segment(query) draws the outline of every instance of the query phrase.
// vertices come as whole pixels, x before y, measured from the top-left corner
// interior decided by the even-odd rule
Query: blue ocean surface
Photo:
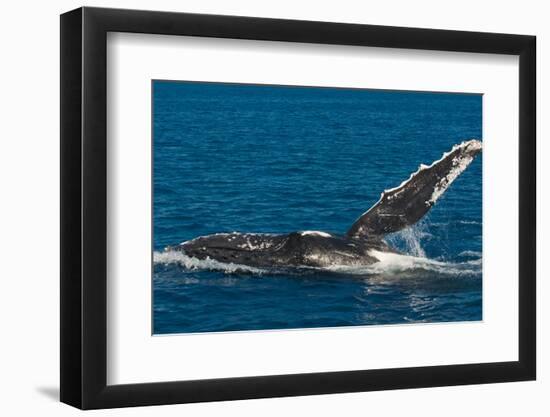
[[[482,135],[482,95],[190,82],[153,81],[153,209],[154,213],[153,334],[159,334],[464,321],[482,320],[482,157],[478,157],[418,224],[386,237],[386,241],[406,255],[395,261],[364,269],[358,268],[344,271],[316,270],[279,271],[267,270],[252,272],[233,264],[217,265],[165,251],[165,247],[211,233],[236,232],[288,233],[293,231],[318,230],[343,235],[356,219],[379,199],[381,192],[406,180],[422,163],[429,164],[438,159],[455,144]]]

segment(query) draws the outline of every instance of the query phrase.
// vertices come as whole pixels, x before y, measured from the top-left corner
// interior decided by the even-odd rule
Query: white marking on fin
[[[311,235],[325,237],[325,238],[332,237],[329,233],[324,232],[320,231],[304,231],[299,233],[301,234],[299,235],[304,236]]]

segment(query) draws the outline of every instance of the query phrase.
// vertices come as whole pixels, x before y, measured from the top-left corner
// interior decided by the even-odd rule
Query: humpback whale
[[[165,251],[179,251],[187,256],[201,260],[212,259],[220,262],[237,264],[255,267],[326,267],[334,265],[356,266],[373,264],[379,261],[377,254],[387,252],[398,253],[384,241],[384,236],[403,229],[414,224],[424,216],[459,175],[468,167],[475,157],[482,149],[481,141],[474,139],[455,145],[438,160],[429,165],[422,165],[397,187],[383,191],[380,199],[354,222],[345,234],[337,235],[320,231],[301,231],[284,234],[256,233],[220,233],[198,237],[175,246],[166,247]]]

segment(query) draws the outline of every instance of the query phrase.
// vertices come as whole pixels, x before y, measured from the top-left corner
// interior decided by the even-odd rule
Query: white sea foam
[[[459,256],[472,257],[480,258],[482,255],[482,253],[478,251],[467,250],[460,253]]]
[[[222,271],[226,273],[237,273],[241,272],[262,275],[267,270],[233,263],[224,263],[213,259],[207,258],[203,260],[188,256],[180,251],[170,251],[159,252],[155,251],[153,255],[153,261],[157,264],[166,264],[164,265],[175,264],[190,270],[213,270]]]
[[[471,261],[460,263],[452,263],[435,260],[427,258],[381,251],[371,250],[369,255],[374,257],[379,261],[373,264],[361,266],[356,266],[334,265],[325,269],[337,272],[358,275],[383,275],[388,277],[397,274],[415,271],[429,271],[448,276],[477,276],[481,274],[481,258]]]
[[[458,223],[461,224],[468,225],[481,224],[480,222],[471,220],[459,220]]]

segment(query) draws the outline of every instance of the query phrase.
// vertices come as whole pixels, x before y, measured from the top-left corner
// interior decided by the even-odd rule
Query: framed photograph
[[[531,36],[226,16],[93,8],[81,8],[61,15],[61,401],[85,409],[533,380],[536,376],[535,38]]]

